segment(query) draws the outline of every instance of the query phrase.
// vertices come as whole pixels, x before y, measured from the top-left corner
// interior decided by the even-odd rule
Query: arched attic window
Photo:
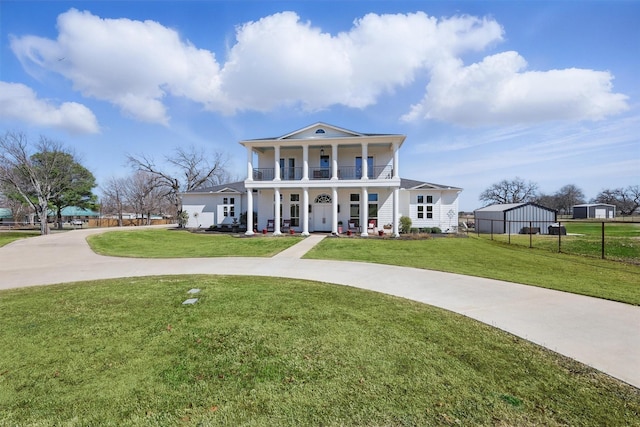
[[[315,132],[315,134],[325,134],[325,130],[323,129],[317,129]]]

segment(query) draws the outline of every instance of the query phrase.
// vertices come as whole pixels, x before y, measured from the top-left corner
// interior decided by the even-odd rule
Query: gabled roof
[[[403,143],[405,135],[393,134],[362,133],[350,130],[322,122],[318,122],[313,124],[277,137],[252,139],[240,142],[242,143],[257,143],[269,141],[305,140],[326,139],[345,139],[354,138],[377,137],[393,137]]]
[[[525,206],[530,205],[535,206],[542,209],[554,212],[558,212],[554,210],[532,202],[520,202],[522,203],[500,204],[496,204],[477,209],[476,208],[475,212],[504,212],[519,208]]]
[[[288,139],[313,138],[342,137],[356,137],[365,136],[363,134],[328,124],[322,122],[318,122],[304,128],[294,131],[274,139],[281,139],[279,140]]]
[[[462,188],[432,183],[426,182],[407,179],[402,178],[401,181],[400,188],[410,190],[457,190],[461,192]]]
[[[245,193],[246,189],[243,181],[239,181],[237,182],[229,183],[213,186],[200,188],[183,193],[181,194],[190,194],[211,193],[215,193],[222,194],[227,193],[232,194]]]

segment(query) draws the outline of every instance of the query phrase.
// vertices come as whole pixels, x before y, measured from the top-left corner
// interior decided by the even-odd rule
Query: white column
[[[393,191],[393,229],[392,233],[393,237],[399,237],[399,220],[400,216],[399,211],[399,189],[395,188]]]
[[[368,237],[368,191],[366,187],[363,187],[362,190],[360,208],[361,206],[360,218],[361,216],[361,237]]]
[[[274,158],[275,156],[274,163],[274,169],[275,167],[274,174],[274,179],[275,181],[279,181],[281,180],[280,171],[280,146],[276,145],[274,148]]]
[[[337,235],[338,231],[338,195],[337,188],[333,186],[332,191],[332,234]]]
[[[338,145],[336,144],[332,144],[332,176],[331,180],[338,180]]]
[[[302,235],[307,236],[309,235],[309,197],[308,188],[303,188],[303,192],[302,221],[303,228]]]
[[[398,143],[394,143],[393,146],[393,178],[395,179],[399,178],[399,150]]]
[[[309,177],[309,148],[307,144],[303,145],[303,173],[302,180],[304,181],[308,181]]]
[[[252,147],[248,146],[247,147],[247,181],[253,181],[253,154]]]
[[[244,235],[254,235],[253,228],[254,230],[253,217],[253,189],[247,189],[247,229]]]
[[[273,234],[276,235],[280,235],[281,233],[280,224],[281,222],[280,209],[281,202],[280,204],[280,192],[279,188],[274,188],[274,207],[275,211],[274,220],[274,230]]]
[[[368,144],[366,143],[362,143],[362,178],[360,178],[365,180],[368,179]]]

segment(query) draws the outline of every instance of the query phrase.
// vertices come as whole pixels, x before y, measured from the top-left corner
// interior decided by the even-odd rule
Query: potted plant
[[[343,232],[343,223],[342,221],[338,221],[338,234],[342,234]]]

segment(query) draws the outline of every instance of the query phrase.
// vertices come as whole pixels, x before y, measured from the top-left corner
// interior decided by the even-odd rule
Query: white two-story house
[[[314,232],[351,232],[365,236],[379,231],[398,236],[401,215],[410,217],[414,228],[437,227],[444,231],[454,231],[457,225],[459,188],[402,179],[399,175],[399,151],[406,137],[395,134],[367,134],[355,132],[323,123],[318,123],[279,137],[247,140],[239,142],[247,149],[247,179],[243,182],[202,189],[183,194],[183,209],[190,213],[187,227],[205,227],[222,224],[244,212],[256,212],[257,224],[253,223],[253,215],[247,215],[247,235],[264,230],[277,235],[287,230],[294,230],[304,235]]]

